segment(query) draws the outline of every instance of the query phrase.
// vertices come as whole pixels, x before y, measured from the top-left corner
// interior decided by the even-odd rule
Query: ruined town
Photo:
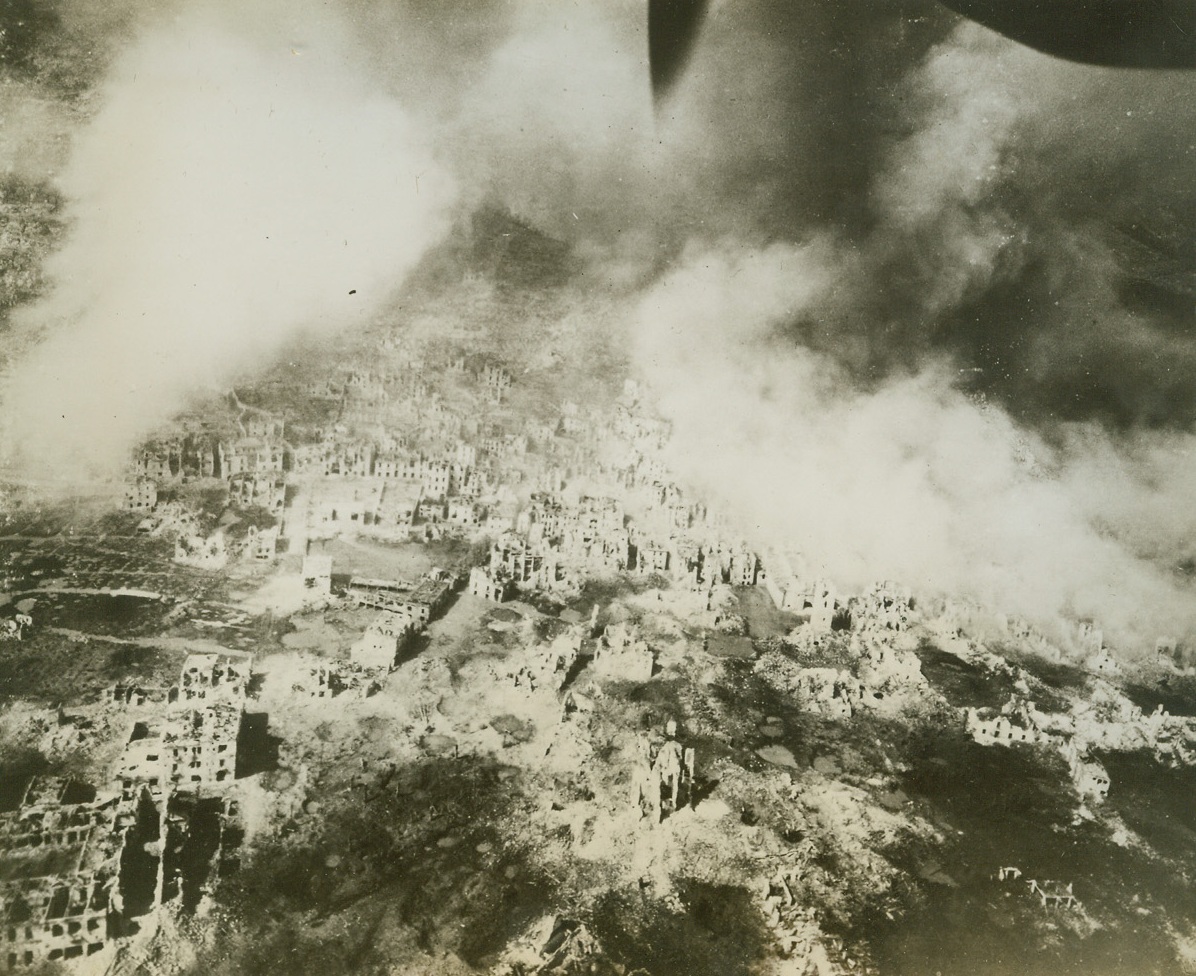
[[[968,601],[914,593],[890,580],[845,593],[792,544],[761,545],[669,474],[669,427],[636,377],[616,378],[581,402],[545,396],[556,362],[551,341],[529,358],[480,351],[437,321],[426,331],[375,324],[334,371],[285,365],[197,410],[143,445],[104,505],[45,504],[17,482],[5,491],[0,658],[4,676],[0,889],[7,972],[161,973],[247,971],[254,944],[317,956],[327,972],[358,971],[328,952],[389,959],[394,972],[528,974],[738,971],[747,944],[755,971],[797,975],[894,972],[895,945],[939,925],[983,925],[1020,939],[1096,953],[1138,931],[1163,972],[1172,953],[1143,918],[1163,918],[1147,891],[1128,893],[1097,861],[1068,855],[1103,845],[1125,860],[1147,849],[1121,777],[1189,776],[1196,756],[1196,721],[1179,690],[1192,684],[1193,664],[1171,638],[1129,665],[1088,620],[1051,635]],[[1152,858],[1180,857],[1163,839]]]

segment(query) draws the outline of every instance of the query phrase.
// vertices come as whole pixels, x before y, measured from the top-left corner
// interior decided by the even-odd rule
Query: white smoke
[[[3,404],[13,448],[24,462],[58,471],[111,470],[140,438],[187,403],[188,399],[261,362],[297,329],[338,329],[376,308],[430,245],[445,232],[456,189],[430,147],[425,123],[391,99],[376,95],[323,20],[299,22],[300,36],[293,18],[251,20],[243,9],[234,16],[198,9],[145,32],[117,64],[101,95],[102,107],[77,139],[63,180],[73,226],[68,244],[50,261],[51,296],[23,316],[28,331],[46,330],[46,338],[16,365]]]
[[[803,552],[813,567],[850,589],[883,579],[895,579],[924,594],[966,594],[990,606],[1050,625],[1061,617],[1100,619],[1112,639],[1137,650],[1171,628],[1187,634],[1196,622],[1196,597],[1180,588],[1152,558],[1168,554],[1171,532],[1196,530],[1188,505],[1178,505],[1177,487],[1192,468],[1196,439],[1175,437],[1149,445],[1149,462],[1163,478],[1152,483],[1142,476],[1143,458],[1130,457],[1093,426],[1072,429],[1069,449],[1054,449],[997,409],[974,402],[953,388],[950,369],[939,364],[866,393],[858,392],[833,362],[785,339],[776,327],[837,283],[834,249],[823,244],[742,252],[707,252],[691,256],[640,302],[633,322],[638,366],[674,425],[673,462],[682,480],[718,500],[756,545]]]

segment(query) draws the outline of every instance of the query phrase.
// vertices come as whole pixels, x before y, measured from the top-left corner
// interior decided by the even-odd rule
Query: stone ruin
[[[915,618],[914,612],[915,602],[909,591],[891,581],[885,581],[874,585],[853,602],[852,617],[857,630],[873,634],[888,632],[900,633],[907,630]]]
[[[1074,893],[1073,884],[1050,880],[1029,879],[1025,881],[1029,895],[1038,897],[1043,908],[1060,908],[1077,909],[1081,907],[1081,903]],[[1003,866],[998,869],[996,877],[999,882],[1008,882],[1021,880],[1023,876],[1022,870],[1014,866]]]
[[[514,687],[533,692],[543,688],[559,693],[568,682],[580,655],[582,643],[582,627],[575,626],[561,634],[546,646],[540,645],[528,648],[512,662],[512,669],[507,673]]]
[[[645,682],[651,679],[655,664],[655,653],[647,642],[643,640],[637,627],[633,624],[618,622],[606,627],[594,650],[592,669],[600,676],[624,681]]]
[[[650,817],[653,823],[660,823],[670,815],[690,805],[694,801],[695,755],[693,748],[685,748],[675,739],[676,729],[675,722],[669,721],[665,741],[653,741],[650,736],[639,739],[636,767],[633,777],[632,803],[639,808],[641,817]]]
[[[1066,884],[1056,881],[1038,881],[1032,879],[1027,883],[1030,893],[1038,896],[1043,907],[1052,908],[1078,908],[1080,903],[1074,894],[1072,882]]]

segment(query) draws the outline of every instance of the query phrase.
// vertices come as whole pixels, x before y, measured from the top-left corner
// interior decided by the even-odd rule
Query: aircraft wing
[[[1147,68],[1196,68],[1196,0],[941,0],[947,7],[1034,49],[1076,62],[1114,67]]]
[[[1082,63],[1114,67],[1196,69],[1196,0],[941,0],[948,8],[1041,52]],[[648,0],[648,34],[650,69],[654,97],[659,103],[680,77],[699,34],[709,0]]]

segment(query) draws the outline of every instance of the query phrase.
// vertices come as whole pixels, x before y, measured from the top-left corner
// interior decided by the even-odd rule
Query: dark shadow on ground
[[[239,779],[278,769],[279,749],[282,739],[269,733],[268,713],[246,713],[242,715],[238,736],[235,778]]]

